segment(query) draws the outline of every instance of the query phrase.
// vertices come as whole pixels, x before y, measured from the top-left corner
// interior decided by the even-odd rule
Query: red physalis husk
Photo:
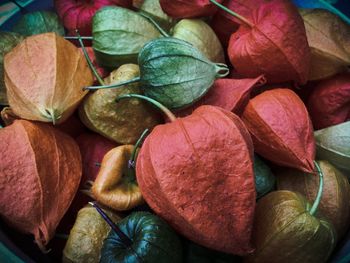
[[[183,117],[189,115],[197,108],[202,105],[208,105],[217,106],[222,108],[228,111],[231,111],[237,115],[241,115],[250,98],[250,93],[254,87],[262,85],[266,83],[264,76],[260,76],[252,79],[220,79],[216,80],[214,84],[211,88],[206,95],[197,102],[189,107],[179,111],[174,114],[179,117]]]
[[[330,126],[342,123],[350,119],[350,73],[344,73],[335,76],[329,79],[321,81],[314,89],[308,100],[307,106],[315,129],[319,129],[326,128]]]
[[[13,124],[0,130],[1,163],[0,168],[0,217],[11,226],[24,233],[32,233],[35,237],[35,241],[41,249],[45,251],[45,246],[54,235],[57,226],[69,207],[78,188],[82,172],[81,158],[78,146],[72,138],[57,130],[48,124],[38,123],[22,120],[15,120]]]
[[[217,7],[208,0],[190,0],[192,1],[184,0],[160,0],[160,4],[164,12],[170,16],[174,18],[191,18],[209,16],[213,15],[217,11]],[[219,3],[223,2],[223,0],[218,0]]]
[[[231,62],[237,71],[245,77],[255,77],[264,74],[269,83],[277,83],[291,81],[301,84],[305,84],[308,78],[310,66],[310,49],[308,44],[303,20],[292,2],[285,0],[273,0],[269,2],[262,4],[253,11],[251,18],[247,18],[251,25],[242,25],[236,33],[231,36],[228,49],[228,54]]]
[[[265,158],[280,165],[295,168],[305,172],[314,173],[315,143],[312,124],[305,106],[299,97],[291,89],[272,89],[264,92],[250,100],[243,113],[242,118],[252,137],[254,145],[254,150]]]
[[[243,255],[252,252],[251,236],[256,196],[253,169],[253,146],[249,134],[242,121],[234,114],[218,107],[210,106],[201,106],[188,117],[176,119],[170,123],[156,126],[144,142],[137,159],[136,170],[137,180],[144,198],[151,208],[164,219],[181,234],[194,242],[213,249],[234,254]]]

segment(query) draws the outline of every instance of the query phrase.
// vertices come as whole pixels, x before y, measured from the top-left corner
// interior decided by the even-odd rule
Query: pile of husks
[[[0,98],[2,125],[0,132],[0,219],[19,232],[30,234],[43,252],[60,256],[63,262],[194,262],[326,262],[331,256],[336,245],[342,240],[350,225],[350,116],[350,25],[339,16],[325,9],[300,9],[290,0],[234,0],[218,1],[146,0],[142,1],[120,0],[55,0],[56,12],[41,11],[25,14],[13,28],[13,32],[0,32]]]

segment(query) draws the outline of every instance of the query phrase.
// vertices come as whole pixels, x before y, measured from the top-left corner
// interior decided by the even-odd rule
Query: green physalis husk
[[[319,130],[314,133],[316,142],[316,148],[317,158],[326,160],[330,162],[338,168],[349,174],[350,170],[350,121],[344,123],[336,125],[323,129]]]
[[[18,44],[24,39],[24,37],[16,33],[10,32],[0,32],[0,105],[8,105],[8,103],[6,93],[6,89],[4,81],[4,65],[3,63],[5,54],[9,52]]]
[[[211,27],[207,23],[202,20],[198,19],[181,19],[172,30],[172,36],[176,38],[181,39],[190,43],[198,49],[211,61],[220,63],[225,61],[224,55],[224,51],[220,41]]]
[[[144,94],[171,109],[182,108],[191,105],[205,95],[216,79],[225,76],[230,72],[226,64],[214,63],[210,61],[197,49],[191,44],[176,38],[167,37],[153,40],[146,44],[139,53],[138,59],[138,63],[140,67],[140,77],[132,80],[114,85],[94,87],[88,87],[88,89],[115,88],[127,84],[135,82],[140,82],[140,86]]]
[[[272,191],[275,185],[276,179],[274,175],[272,174],[271,170],[267,164],[257,155],[254,155],[254,170],[256,189],[257,194],[257,198],[260,198],[265,195],[269,192]]]
[[[39,34],[50,32],[54,32],[62,36],[64,35],[64,27],[60,22],[58,17],[56,13],[49,11],[35,11],[37,12],[32,12],[24,15],[15,25],[12,30],[17,33],[25,36],[29,36]]]
[[[176,22],[176,20],[167,15],[161,8],[159,0],[144,0],[140,8],[139,7],[139,12],[144,14],[152,18],[156,22],[164,29],[168,31]]]
[[[96,12],[93,18],[93,28],[92,32],[93,36],[93,48],[99,65],[110,69],[114,69],[123,64],[130,63],[136,63],[139,52],[144,45],[151,40],[159,37],[162,35],[159,31],[150,21],[150,20],[135,12],[121,7],[109,6],[110,7],[105,7]]]

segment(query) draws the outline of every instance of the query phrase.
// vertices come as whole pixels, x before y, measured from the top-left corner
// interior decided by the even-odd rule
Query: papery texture
[[[348,228],[348,224],[350,217],[350,208],[349,204],[350,196],[350,186],[346,176],[344,175],[327,161],[318,161],[319,164],[324,176],[324,185],[322,197],[318,210],[325,217],[332,223],[336,230],[338,240],[345,234]],[[309,202],[313,202],[316,198],[319,187],[319,177],[310,174],[306,174],[292,169],[285,169],[277,172],[277,186],[278,190],[286,190],[298,192],[305,196]]]
[[[82,90],[83,86],[91,85],[93,81],[93,77],[91,72],[84,57],[79,50],[73,44],[54,33],[47,33],[28,37],[9,53],[5,57],[4,63],[5,69],[5,81],[9,103],[14,113],[20,117],[26,119],[47,122],[60,123],[66,120],[74,111],[87,92]]]
[[[56,227],[69,207],[78,188],[82,173],[81,158],[78,147],[72,138],[56,130],[48,124],[36,123],[17,119],[13,124],[0,130],[1,158],[0,171],[0,215],[5,222],[24,233],[33,234],[39,247],[43,250],[54,234]]]
[[[9,52],[19,43],[24,39],[24,37],[16,33],[8,32],[0,32],[0,105],[7,105],[8,103],[6,92],[6,88],[4,80],[4,64],[3,66],[4,60],[4,56]]]
[[[126,248],[121,238],[115,232],[111,231],[109,235],[104,242],[101,253],[101,263],[120,262],[142,262],[177,263],[182,263],[182,245],[180,239],[172,228],[164,221],[156,215],[146,212],[137,212],[131,214],[122,220],[117,224],[121,231],[126,234],[128,238],[132,241],[132,249]]]
[[[272,89],[264,92],[250,100],[242,116],[242,118],[252,137],[254,145],[254,150],[263,157],[282,166],[292,167],[310,173],[314,173],[315,144],[312,124],[305,106],[298,96],[292,91],[288,89]]]
[[[138,54],[144,45],[153,39],[158,38],[162,35],[160,33],[157,29],[149,20],[138,13],[124,8],[114,7],[105,7],[97,12],[93,19],[93,48],[98,64],[112,70],[116,69],[119,66],[128,63],[136,63],[137,61]]]
[[[102,89],[88,95],[80,106],[79,111],[82,122],[90,129],[115,142],[125,144],[135,143],[143,131],[147,128],[151,129],[162,121],[161,115],[147,103],[134,99],[122,101],[117,103],[115,99],[120,95],[132,93],[140,93],[140,84],[130,84],[117,89]],[[106,84],[116,83],[132,79],[139,75],[139,67],[134,64],[126,64],[113,71],[105,80]]]
[[[346,71],[348,66],[350,65],[350,25],[346,24],[343,20],[336,15],[328,11],[320,9],[303,9],[299,11],[304,21],[308,41],[311,51],[311,66],[308,80],[314,80],[323,79],[337,74]]]
[[[314,126],[316,130],[328,127],[334,125],[339,124],[345,121],[350,120],[350,73],[344,73],[335,76],[329,79],[321,81],[320,83],[316,85],[313,91],[308,100],[307,107],[311,117]]]
[[[307,82],[310,65],[310,49],[308,45],[304,24],[302,19],[298,12],[297,8],[289,1],[285,0],[273,0],[269,2],[261,5],[253,11],[251,18],[246,18],[251,22],[253,27],[247,25],[243,25],[231,36],[228,51],[229,58],[238,73],[246,77],[256,77],[264,73],[269,83],[277,83],[289,81],[293,81],[300,84],[304,84]]]
[[[79,262],[94,263],[99,262],[101,255],[101,249],[106,238],[111,230],[111,228],[93,206],[86,206],[78,212],[76,220],[70,232],[70,234],[63,251],[63,257],[62,262],[67,263],[81,263]],[[120,217],[108,210],[103,211],[116,223],[120,221]]]
[[[186,116],[190,114],[197,108],[202,105],[208,105],[217,106],[241,116],[244,110],[250,99],[250,94],[254,87],[264,84],[266,80],[262,75],[254,79],[220,79],[216,80],[206,95],[197,102],[189,107],[179,111],[175,112],[176,116]]]
[[[232,113],[213,106],[201,106],[190,116],[178,119],[171,123],[157,126],[146,139],[139,153],[136,166],[136,175],[143,197],[152,209],[180,233],[198,244],[217,250],[229,253],[243,255],[253,251],[250,241],[251,230],[253,219],[256,193],[255,189],[253,169],[253,147],[248,132],[239,118]]]
[[[332,251],[336,243],[335,236],[335,231],[331,223],[318,215],[314,216],[310,214],[310,208],[311,206],[301,194],[289,191],[275,191],[265,196],[258,201],[254,224],[253,238],[256,251],[250,256],[246,258],[245,262],[249,263],[254,262],[263,262],[278,263],[282,262],[295,263],[303,262],[314,263],[326,262]]]

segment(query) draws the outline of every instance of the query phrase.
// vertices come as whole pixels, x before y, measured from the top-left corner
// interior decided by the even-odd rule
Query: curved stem
[[[83,90],[92,90],[107,89],[116,88],[129,84],[135,83],[140,81],[142,79],[139,77],[137,77],[126,81],[120,82],[114,84],[108,85],[94,86],[84,87]]]
[[[320,203],[322,196],[324,182],[323,177],[323,173],[319,165],[315,160],[314,162],[315,166],[318,174],[319,174],[319,187],[317,195],[315,200],[311,208],[310,213],[312,215],[314,215],[316,212]]]
[[[170,37],[170,36],[156,21],[149,16],[143,13],[140,13],[138,14],[145,18],[149,20],[157,29],[164,37]]]
[[[326,1],[322,0],[319,0],[323,5],[327,6],[328,9],[337,15],[341,18],[347,23],[350,24],[350,18],[343,13],[338,9],[336,8],[332,5]]]
[[[228,13],[235,17],[246,24],[247,25],[252,28],[254,27],[254,24],[251,22],[246,18],[233,11],[221,4],[214,0],[210,0],[210,2],[217,6]]]
[[[67,40],[79,40],[79,37],[76,36],[65,36],[63,37]],[[81,39],[84,40],[93,40],[93,37],[91,36],[80,36]]]
[[[141,145],[149,131],[149,129],[145,129],[138,140],[134,146],[131,156],[128,163],[128,169],[135,168],[135,164],[136,154],[137,150]]]
[[[108,224],[111,228],[118,236],[122,241],[125,247],[130,247],[132,244],[132,240],[123,232],[121,230],[107,215],[95,202],[89,202],[89,204],[93,206],[103,218]]]
[[[216,78],[222,78],[228,75],[230,71],[229,70],[228,66],[226,64],[222,63],[217,63],[215,64],[216,74]]]
[[[94,75],[100,84],[100,85],[104,85],[105,84],[101,77],[94,66],[86,50],[81,37],[79,33],[78,29],[75,30],[79,42],[85,57],[90,68],[93,72]]]
[[[142,95],[136,94],[125,94],[127,95],[122,95],[116,98],[116,102],[118,102],[123,99],[130,98],[137,98],[145,100],[152,104],[163,112],[169,119],[172,122],[176,120],[176,116],[167,108],[163,105],[157,101],[148,97]]]

